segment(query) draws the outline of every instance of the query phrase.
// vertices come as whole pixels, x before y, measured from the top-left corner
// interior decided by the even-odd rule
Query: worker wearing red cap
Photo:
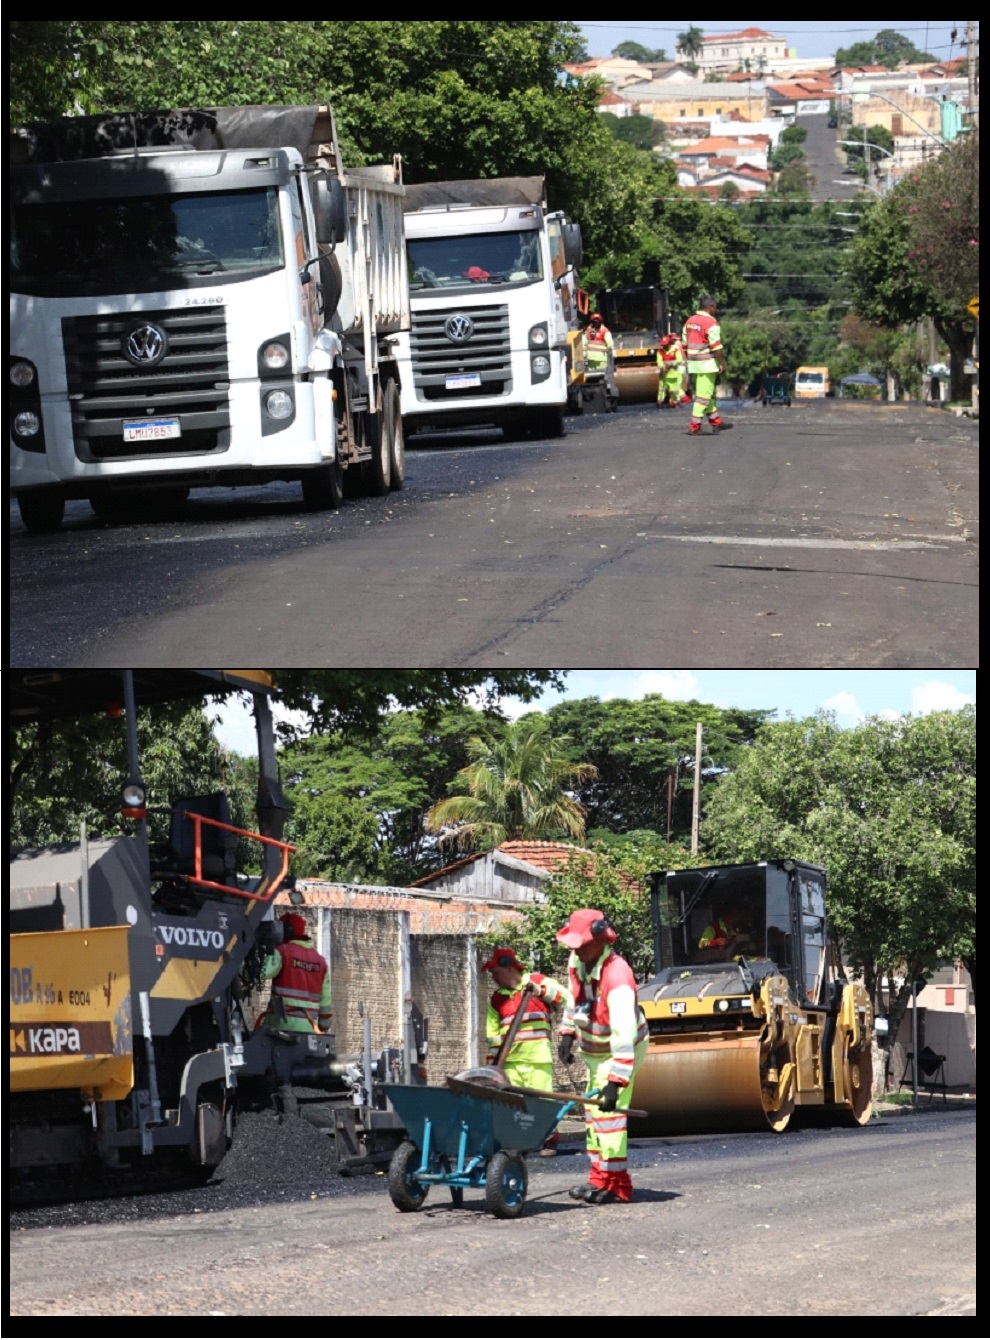
[[[648,1028],[638,1001],[635,979],[630,965],[612,947],[617,939],[615,929],[599,909],[589,908],[574,911],[555,938],[572,951],[569,959],[570,997],[561,1029],[558,1053],[565,1065],[571,1063],[575,1041],[589,1073],[589,1091],[600,1091],[600,1105],[586,1108],[587,1149],[591,1162],[588,1184],[571,1188],[571,1196],[595,1205],[631,1201],[632,1185],[627,1166],[627,1110],[632,1097],[632,1080],[647,1051]]]
[[[529,973],[512,948],[503,946],[495,949],[482,969],[490,973],[496,985],[488,1007],[486,1029],[489,1065],[493,1063],[521,1004],[523,1016],[508,1056],[504,1060],[504,1068],[509,1084],[553,1091],[553,1058],[551,1044],[551,1007],[566,1004],[566,991],[559,983],[540,973]],[[523,1000],[522,989],[529,983],[534,992]]]
[[[683,343],[677,335],[671,332],[661,338],[657,353],[658,375],[658,384],[657,407],[663,409],[691,402],[687,393],[687,380],[685,354]]]
[[[262,1021],[269,1026],[283,1030],[308,1033],[329,1031],[332,1019],[328,965],[313,943],[302,915],[293,912],[283,914],[279,919],[283,934],[283,940],[263,962],[261,978],[273,981],[270,1006]]]
[[[585,332],[586,348],[586,367],[589,372],[599,372],[607,369],[609,362],[609,355],[614,349],[614,338],[599,313],[593,313]]]

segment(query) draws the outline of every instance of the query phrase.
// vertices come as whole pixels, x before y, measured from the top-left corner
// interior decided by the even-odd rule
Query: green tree
[[[494,712],[500,698],[516,698],[528,704],[546,688],[563,688],[564,674],[556,671],[525,671],[397,670],[351,671],[333,670],[272,670],[285,708],[306,714],[306,732],[333,734],[337,731],[361,735],[374,735],[388,718],[388,712],[398,709],[419,709],[428,722],[436,722],[445,709],[463,705],[475,696],[486,710]]]
[[[923,167],[911,172],[889,195],[866,210],[845,267],[857,310],[869,321],[892,328],[930,316],[950,352],[951,398],[961,398],[966,387],[962,369],[970,350],[974,326],[966,311],[967,301],[978,293],[979,181],[979,137],[976,132],[964,136]]]
[[[623,41],[613,48],[611,54],[617,57],[642,63],[660,63],[666,61],[666,53],[664,48],[648,48],[635,41]]]
[[[892,69],[901,63],[933,62],[936,57],[916,47],[912,41],[892,29],[883,29],[874,38],[856,43],[847,48],[841,48],[836,51],[834,61],[837,66],[858,66],[882,64]]]
[[[792,196],[807,197],[810,191],[812,183],[806,167],[802,160],[788,162],[779,173],[774,184],[774,189],[777,194],[783,196]]]
[[[122,719],[88,717],[78,721],[42,722],[18,728],[13,733],[10,798],[10,842],[13,847],[79,842],[80,823],[109,837],[131,831],[133,824],[120,818],[120,789],[128,774],[126,733]],[[214,735],[210,713],[202,708],[172,707],[138,710],[137,722],[138,744],[151,812],[149,828],[155,840],[167,837],[169,806],[180,797],[205,794],[222,789],[229,791],[234,825],[255,829],[256,771],[222,749]],[[257,860],[257,846],[251,855]]]
[[[704,30],[695,26],[690,26],[686,31],[678,34],[676,49],[678,54],[690,59],[699,56],[703,50]]]
[[[780,138],[780,144],[796,145],[800,145],[804,143],[807,137],[807,128],[795,125],[785,126],[781,133]]]
[[[883,125],[874,125],[865,128],[867,145],[876,146],[887,151],[892,154],[895,148],[894,139],[890,131]],[[864,158],[864,149],[861,141],[863,134],[864,127],[856,127],[849,130],[848,143],[844,146],[847,157],[861,162]],[[881,157],[885,157],[871,152],[871,157],[874,163]]]
[[[904,984],[888,1000],[894,1034],[908,1002],[911,983],[957,955],[975,963],[975,707],[895,720],[871,718],[852,730],[840,730],[831,714],[766,725],[735,771],[725,777],[711,797],[702,831],[706,852],[717,860],[741,861],[792,856],[826,866],[831,933],[881,1009],[881,981],[901,978]]]
[[[769,166],[772,171],[779,172],[791,164],[803,162],[807,159],[805,152],[798,143],[790,142],[783,142],[771,152],[769,159]]]
[[[726,352],[727,378],[734,395],[752,394],[756,391],[763,374],[774,361],[773,345],[766,331],[750,324],[726,320],[721,323],[724,344]]]
[[[469,763],[460,771],[454,784],[466,788],[467,794],[454,794],[432,806],[424,819],[427,830],[441,835],[441,842],[466,850],[485,848],[513,838],[554,838],[563,835],[584,839],[584,809],[568,792],[594,774],[593,765],[571,761],[564,752],[571,741],[552,737],[547,720],[531,714],[497,733],[493,730],[466,740]]]
[[[649,116],[635,115],[620,117],[610,113],[601,113],[601,118],[615,138],[640,150],[649,151],[665,140],[664,123]]]
[[[576,787],[573,795],[586,808],[588,830],[621,834],[644,830],[665,841],[669,824],[673,841],[689,839],[692,825],[693,771],[697,723],[703,723],[702,796],[724,769],[733,767],[770,713],[742,708],[721,708],[695,701],[672,702],[657,693],[638,700],[586,698],[561,702],[548,709],[546,718],[553,733],[575,740],[570,752],[574,759],[593,764],[596,774]]]

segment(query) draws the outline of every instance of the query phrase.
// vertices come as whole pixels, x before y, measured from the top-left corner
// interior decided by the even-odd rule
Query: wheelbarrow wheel
[[[496,1217],[507,1219],[516,1218],[521,1212],[524,1204],[528,1183],[527,1167],[524,1158],[511,1151],[500,1150],[495,1153],[486,1170],[486,1209]]]
[[[422,1207],[428,1193],[428,1187],[418,1181],[415,1175],[421,1165],[421,1151],[410,1141],[403,1141],[395,1151],[390,1162],[388,1173],[388,1185],[389,1193],[394,1205],[402,1212],[418,1211]]]

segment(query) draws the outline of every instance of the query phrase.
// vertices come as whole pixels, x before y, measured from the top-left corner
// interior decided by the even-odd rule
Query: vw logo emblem
[[[123,337],[123,353],[135,366],[146,367],[153,366],[161,362],[168,350],[168,342],[164,331],[157,326],[149,323],[134,327]]]
[[[465,313],[456,313],[448,318],[444,328],[446,336],[454,344],[465,344],[471,339],[474,333],[474,323]]]

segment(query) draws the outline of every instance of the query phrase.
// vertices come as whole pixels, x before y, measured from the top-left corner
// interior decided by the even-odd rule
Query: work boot
[[[590,1184],[574,1185],[569,1191],[570,1197],[578,1201],[586,1200],[599,1189]]]
[[[592,1193],[584,1197],[586,1203],[593,1205],[599,1205],[629,1203],[623,1200],[612,1191],[604,1188],[595,1188]]]
[[[720,417],[710,419],[710,423],[713,430],[717,432],[731,430],[735,425],[730,421],[724,420]]]
[[[687,431],[689,435],[701,435],[702,430],[701,425],[701,421],[693,419],[691,422]]]
[[[681,406],[693,404],[691,396],[682,396],[677,403]]]

